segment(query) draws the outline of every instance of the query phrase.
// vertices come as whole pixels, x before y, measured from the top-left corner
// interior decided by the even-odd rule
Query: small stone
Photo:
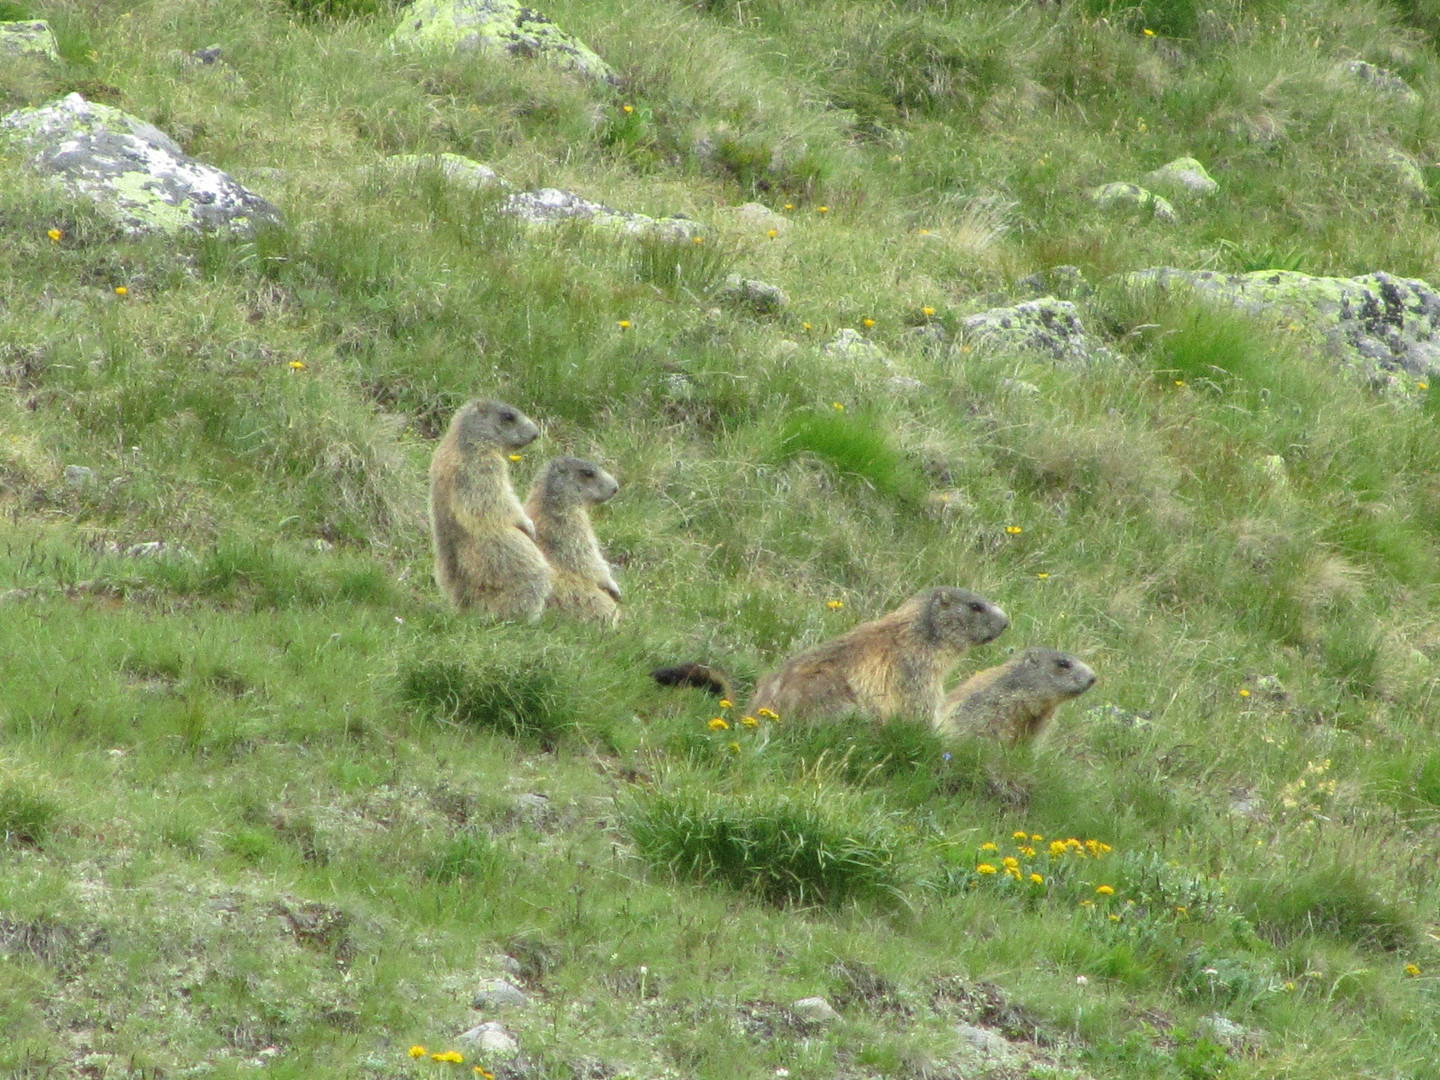
[[[213,65],[222,59],[223,51],[221,45],[213,44],[195,51],[190,55],[194,60],[203,65]]]
[[[835,337],[823,347],[822,352],[827,358],[854,363],[872,362],[889,368],[893,364],[881,349],[858,331],[852,328],[842,328]]]
[[[916,377],[901,375],[893,375],[887,380],[887,384],[894,392],[906,394],[923,391],[928,388],[926,383]]]
[[[375,169],[393,174],[416,174],[431,170],[439,172],[445,180],[457,186],[475,190],[494,187],[503,189],[510,186],[490,166],[461,155],[447,152],[435,154],[402,154],[392,155],[382,160]]]
[[[1194,157],[1182,157],[1174,160],[1145,175],[1144,180],[1149,186],[1165,189],[1182,194],[1209,196],[1219,191],[1219,185],[1208,173],[1203,165]]]
[[[1213,1014],[1202,1019],[1197,1026],[1201,1032],[1232,1052],[1242,1052],[1259,1048],[1259,1040],[1256,1033],[1222,1015]]]
[[[57,42],[47,21],[41,20],[0,21],[0,56],[38,56],[57,62],[61,59]]]
[[[1179,219],[1172,204],[1164,198],[1151,192],[1137,184],[1124,182],[1113,182],[1092,189],[1088,195],[1103,209],[1124,209],[1150,212],[1154,220],[1173,225]]]
[[[1149,727],[1151,723],[1151,717],[1146,714],[1124,709],[1112,703],[1106,703],[1089,707],[1085,712],[1091,719],[1111,722],[1126,728],[1137,729]]]
[[[1004,308],[996,308],[967,317],[961,324],[966,337],[994,348],[1041,353],[1057,360],[1089,361],[1104,354],[1104,350],[1085,333],[1076,304],[1051,297],[1045,297]]]
[[[84,466],[74,465],[66,465],[64,472],[66,484],[73,489],[80,489],[92,482],[94,476],[93,469]]]
[[[1339,65],[1338,72],[1379,93],[1393,97],[1406,104],[1418,104],[1424,99],[1403,78],[1391,71],[1361,60],[1350,60]]]
[[[734,306],[747,308],[758,315],[772,315],[778,313],[790,304],[787,295],[780,287],[755,279],[747,279],[738,274],[729,274],[724,283],[715,293],[715,300]]]
[[[675,240],[692,240],[704,232],[698,222],[678,216],[657,218],[634,212],[613,209],[569,191],[551,188],[514,193],[500,206],[500,210],[531,226],[547,226],[569,221],[587,222],[596,229],[622,236],[644,236]]]
[[[391,37],[393,47],[441,53],[453,53],[477,50],[517,60],[540,59],[581,76],[615,85],[620,79],[609,65],[581,41],[566,32],[546,16],[516,0],[418,0],[407,7]]]
[[[797,1000],[791,1006],[791,1011],[799,1020],[811,1023],[822,1024],[832,1023],[840,1019],[839,1015],[824,997],[816,996]]]
[[[966,1044],[988,1058],[999,1059],[1003,1061],[1015,1058],[1018,1054],[1015,1046],[1001,1034],[991,1029],[967,1024],[959,1024],[955,1029]]]
[[[489,979],[481,982],[472,1000],[472,1008],[479,1010],[495,1010],[512,1007],[524,1007],[530,1005],[530,1000],[526,994],[513,984],[503,979]]]
[[[777,235],[784,235],[790,226],[790,220],[757,202],[749,202],[726,210],[726,215],[731,218],[737,227],[748,233],[763,237],[773,229]]]
[[[502,1057],[508,1057],[519,1053],[518,1041],[497,1022],[491,1021],[476,1026],[459,1035],[456,1041],[470,1049],[472,1053]]]
[[[1061,264],[1032,274],[1021,280],[1020,284],[1032,291],[1037,296],[1043,297],[1048,296],[1071,301],[1085,298],[1093,294],[1094,289],[1085,278],[1080,268],[1067,264]]]

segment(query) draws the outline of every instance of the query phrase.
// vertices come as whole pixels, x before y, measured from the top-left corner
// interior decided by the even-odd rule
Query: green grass
[[[498,1017],[522,1042],[518,1061],[472,1060],[509,1080],[595,1076],[971,1076],[956,1024],[993,1027],[1027,1048],[1017,1075],[1225,1078],[1435,1075],[1434,835],[1440,780],[1431,731],[1440,644],[1436,393],[1407,377],[1383,391],[1334,366],[1320,336],[1180,293],[1133,288],[1125,275],[1152,267],[1435,277],[1440,246],[1431,199],[1399,193],[1391,152],[1438,160],[1436,16],[1425,3],[1336,0],[875,6],[854,1],[558,4],[543,11],[593,45],[623,77],[615,89],[486,54],[420,61],[391,51],[389,3],[44,3],[6,8],[53,22],[64,61],[0,64],[0,110],[78,91],[146,118],[283,207],[286,225],[249,239],[132,240],[0,157],[0,956],[0,1072],[17,1076],[210,1074],[399,1077],[443,1068],[405,1052],[453,1046],[480,978],[517,978],[536,1004]],[[545,427],[512,472],[522,494],[551,455],[599,460],[623,487],[593,518],[627,598],[620,628],[494,626],[447,611],[433,583],[424,505],[427,461],[454,408],[474,395],[510,399]],[[1078,653],[1101,677],[1033,749],[941,744],[926,727],[744,723],[746,693],[784,658],[941,583],[976,589],[1007,609],[1013,628],[961,661],[957,681],[1032,644]],[[609,206],[694,220],[701,244],[525,229],[499,211],[503,192],[463,190],[435,171],[373,169],[387,154],[436,152],[474,156],[518,187],[563,186]],[[964,317],[1029,295],[1032,274],[1056,281],[1112,355],[1089,366],[967,346]],[[1181,154],[1199,157],[1222,187],[1167,226],[1096,214],[1085,190],[1143,174]],[[732,672],[737,701],[654,687],[647,671],[694,658]],[[1428,102],[1413,107],[1337,77],[1351,57],[1400,73]],[[789,306],[766,314],[727,305],[717,288],[730,272],[781,286]],[[806,1027],[789,1005],[821,993],[843,1013],[836,1026]],[[885,359],[827,353],[841,329],[863,327]],[[754,200],[785,219],[774,237],[736,208]],[[190,68],[180,58],[216,42],[223,64]],[[1209,1020],[1218,1014],[1247,1033],[1229,1045]]]

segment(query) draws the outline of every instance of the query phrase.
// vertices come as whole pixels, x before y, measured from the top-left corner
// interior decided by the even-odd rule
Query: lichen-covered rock
[[[18,110],[0,118],[0,137],[26,151],[31,168],[56,177],[72,194],[92,201],[123,230],[132,235],[155,233],[175,234],[183,230],[242,233],[262,224],[279,222],[277,207],[221,171],[184,154],[177,144],[157,128],[113,107],[91,103],[76,92],[57,102],[36,108]]]
[[[724,283],[715,293],[715,300],[732,306],[749,309],[757,314],[766,315],[777,314],[788,306],[789,300],[784,291],[779,287],[760,280],[743,278],[740,274],[733,273],[728,275]]]
[[[1337,69],[1340,74],[1373,90],[1407,104],[1418,104],[1423,98],[1402,78],[1393,72],[1361,60],[1350,60],[1340,64]]]
[[[791,1006],[792,1013],[803,1022],[813,1024],[832,1024],[840,1019],[839,1014],[824,997],[815,996],[797,1000]]]
[[[691,219],[679,217],[656,218],[633,212],[616,210],[584,198],[572,192],[551,188],[543,188],[533,191],[519,192],[509,197],[501,206],[502,211],[516,217],[527,225],[542,226],[577,220],[588,222],[595,228],[621,235],[652,236],[675,239],[691,239],[704,233],[702,227]]]
[[[1166,289],[1178,285],[1191,289],[1198,297],[1222,300],[1254,314],[1284,317],[1290,328],[1326,342],[1336,359],[1361,372],[1377,386],[1401,382],[1396,373],[1424,377],[1440,374],[1440,294],[1423,280],[1397,278],[1381,272],[1350,278],[1317,277],[1291,271],[1270,270],[1231,275],[1214,272],[1156,268],[1127,275],[1136,284],[1152,283]]]
[[[829,359],[841,361],[854,365],[870,363],[887,368],[893,367],[893,363],[880,347],[853,328],[842,328],[835,338],[822,347],[822,354]]]
[[[995,348],[1043,353],[1053,359],[1086,362],[1104,355],[1105,350],[1085,332],[1075,303],[1051,297],[1045,297],[1008,307],[992,309],[966,318],[961,324],[965,337]]]
[[[1037,296],[1049,296],[1067,300],[1082,299],[1094,294],[1094,288],[1086,279],[1081,269],[1073,265],[1061,264],[1029,275],[1020,282]]]
[[[1174,160],[1146,174],[1144,178],[1145,182],[1152,187],[1178,194],[1194,196],[1206,196],[1216,193],[1220,186],[1208,173],[1203,164],[1193,157],[1182,157]]]
[[[515,0],[418,0],[405,9],[401,20],[390,39],[396,47],[452,52],[479,49],[515,58],[540,58],[585,77],[614,84],[620,81],[612,69],[589,47],[560,28],[547,17]]]
[[[24,20],[20,21],[0,21],[0,57],[39,56],[57,62],[61,59],[57,42],[48,23],[43,20]]]
[[[1396,148],[1389,148],[1385,153],[1385,160],[1392,167],[1397,186],[1404,194],[1417,201],[1427,200],[1429,196],[1428,186],[1422,169],[1413,158]]]
[[[1178,220],[1174,207],[1169,201],[1137,184],[1125,182],[1112,182],[1093,189],[1088,194],[1102,209],[1127,209],[1148,212],[1157,220],[1167,224],[1173,224]]]
[[[508,188],[508,184],[490,167],[474,160],[454,153],[433,154],[403,154],[389,156],[380,163],[379,169],[394,174],[415,174],[432,170],[440,173],[450,182],[466,188],[479,189],[491,187]]]

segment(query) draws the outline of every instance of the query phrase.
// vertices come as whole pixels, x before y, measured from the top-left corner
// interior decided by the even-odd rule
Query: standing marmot
[[[533,442],[540,432],[536,424],[517,409],[500,402],[475,399],[458,410],[434,454],[430,468],[431,492],[430,501],[436,582],[460,610],[477,608],[500,619],[538,619],[552,586],[553,574],[534,538],[535,527],[523,509],[508,478],[508,454]]]
[[[785,718],[853,713],[882,722],[901,715],[933,722],[942,698],[944,678],[971,645],[991,641],[1010,625],[1002,609],[975,593],[954,587],[936,587],[921,593],[893,611],[788,660],[779,671],[761,680],[747,711],[752,714],[763,706]]]
[[[602,553],[589,518],[589,507],[613,498],[620,486],[608,472],[591,462],[574,457],[558,457],[549,462],[533,486],[524,508],[534,523],[536,541],[554,571],[555,580],[546,606],[580,619],[613,625],[618,621],[621,592]]]
[[[1005,663],[978,672],[953,690],[946,698],[936,718],[936,728],[943,736],[988,735],[1004,739],[1013,744],[1031,741],[1043,731],[1059,705],[1086,692],[1096,681],[1094,670],[1074,656],[1044,648],[1028,648]]]

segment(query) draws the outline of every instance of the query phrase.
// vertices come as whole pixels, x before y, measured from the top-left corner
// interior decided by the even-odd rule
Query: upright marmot
[[[851,713],[881,722],[902,716],[933,722],[942,698],[944,678],[971,645],[992,641],[1010,625],[1002,609],[975,593],[954,587],[936,587],[919,594],[892,612],[788,660],[779,671],[761,680],[747,712],[768,708],[784,718],[825,716]]]
[[[1044,648],[1028,648],[1005,663],[978,672],[953,690],[946,698],[936,718],[936,728],[943,736],[986,735],[1001,738],[1013,744],[1031,741],[1043,731],[1059,705],[1086,692],[1096,681],[1094,670],[1074,656]]]
[[[589,518],[589,508],[615,496],[620,485],[607,471],[591,462],[574,457],[561,457],[550,460],[534,485],[524,507],[534,524],[536,541],[555,573],[553,588],[546,606],[579,619],[613,625],[618,621],[621,592],[602,553]]]
[[[553,572],[535,541],[535,527],[520,504],[509,479],[508,454],[531,443],[539,434],[538,426],[519,410],[497,401],[473,400],[456,412],[432,459],[430,501],[436,582],[460,610],[479,609],[500,619],[538,619],[552,588]]]

